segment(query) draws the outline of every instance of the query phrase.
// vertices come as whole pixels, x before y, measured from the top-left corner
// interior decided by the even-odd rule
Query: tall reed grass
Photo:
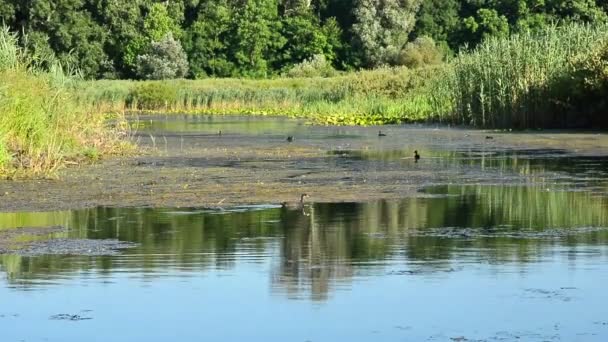
[[[448,113],[452,121],[478,127],[499,128],[527,128],[592,126],[596,113],[590,113],[574,104],[572,100],[572,87],[583,87],[583,84],[574,84],[573,75],[578,71],[575,59],[586,58],[603,42],[608,42],[608,25],[589,26],[578,24],[571,24],[563,26],[551,26],[540,32],[525,32],[506,38],[490,38],[474,50],[461,53],[450,64],[441,82],[446,90],[434,94],[446,98],[453,103],[452,113]]]
[[[316,77],[310,78],[284,78],[260,80],[240,79],[220,79],[153,81],[92,81],[83,83],[80,101],[84,103],[92,103],[99,106],[109,106],[117,110],[121,110],[171,113],[238,114],[278,115],[309,118],[316,122],[331,124],[376,124],[420,121],[431,116],[431,107],[425,93],[436,70],[431,69],[410,70],[406,68],[385,68],[376,70],[356,72],[329,78]]]
[[[590,109],[577,90],[585,89],[584,80],[577,76],[585,64],[575,62],[590,58],[593,50],[608,41],[608,24],[592,26],[576,24],[551,26],[539,32],[524,32],[505,38],[490,38],[472,50],[463,52],[442,65],[411,70],[406,68],[384,68],[338,75],[333,77],[285,78],[260,80],[242,79],[213,79],[135,82],[137,81],[95,81],[82,83],[79,99],[82,103],[122,110],[172,113],[237,114],[279,115],[309,118],[316,122],[328,124],[379,124],[413,122],[442,122],[486,128],[608,127],[608,120],[602,118],[602,112],[608,109],[605,102]]]
[[[106,127],[105,114],[93,111],[91,106],[76,102],[74,74],[67,71],[50,56],[35,55],[19,47],[16,36],[5,27],[0,30],[0,177],[12,177],[22,175],[47,175],[61,166],[69,159],[78,160],[99,156],[126,147],[121,141],[118,130],[111,130]]]

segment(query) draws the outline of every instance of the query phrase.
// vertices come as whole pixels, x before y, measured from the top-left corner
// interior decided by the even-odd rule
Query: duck
[[[414,152],[414,159],[416,164],[421,157],[418,153],[418,152],[416,149]]]
[[[292,136],[288,136],[286,140],[288,142],[292,142],[294,141],[294,137]]]
[[[491,140],[489,139],[494,139],[494,137],[492,136],[485,136],[485,139]]]
[[[378,134],[379,138],[380,137],[388,136],[384,133],[381,132],[383,131],[379,131]]]
[[[300,199],[299,202],[296,203],[292,202],[282,202],[281,205],[282,208],[293,209],[303,209],[304,203],[304,199],[309,197],[309,195],[305,193],[304,193],[300,195]]]
[[[222,137],[220,136],[222,136],[222,132],[220,129],[218,132],[218,136]]]

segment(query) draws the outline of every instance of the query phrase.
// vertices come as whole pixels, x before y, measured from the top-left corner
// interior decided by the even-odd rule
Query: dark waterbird
[[[490,139],[494,139],[494,137],[492,136],[486,136],[485,139],[490,140]]]
[[[418,153],[418,152],[416,149],[414,152],[414,159],[416,164],[421,157]]]
[[[381,132],[383,131],[379,131],[378,134],[379,137],[383,137],[387,135],[384,133]]]
[[[286,140],[288,142],[292,142],[294,141],[294,137],[292,136],[288,136]]]
[[[309,197],[309,195],[305,193],[300,195],[300,199],[299,202],[282,202],[281,205],[283,208],[294,209],[302,209],[304,204],[304,199]]]

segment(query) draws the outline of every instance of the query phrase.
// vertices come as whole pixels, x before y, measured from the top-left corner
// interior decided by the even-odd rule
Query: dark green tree
[[[196,78],[208,76],[226,77],[235,74],[235,65],[229,58],[229,46],[232,29],[233,11],[226,0],[219,0],[215,1],[207,0],[199,3],[196,10],[197,15],[192,23],[186,30],[183,40],[185,49],[189,58],[192,76]]]
[[[269,69],[269,61],[274,53],[284,45],[284,39],[279,35],[280,25],[278,14],[278,4],[276,0],[245,0],[245,3],[236,8],[233,23],[232,39],[229,43],[231,44],[231,55],[234,60],[236,70],[240,75],[252,77],[263,77],[268,75],[273,71]]]

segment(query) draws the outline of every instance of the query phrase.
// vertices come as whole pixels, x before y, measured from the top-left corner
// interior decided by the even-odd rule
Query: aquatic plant
[[[507,38],[489,38],[472,51],[462,52],[450,63],[451,68],[444,78],[444,82],[449,85],[454,106],[451,116],[453,121],[478,127],[501,128],[505,127],[514,128],[561,127],[579,126],[579,116],[586,108],[576,107],[570,102],[571,90],[569,84],[578,67],[572,61],[576,58],[587,59],[595,48],[608,40],[608,24],[592,26],[576,24],[561,26],[551,26],[536,32],[526,31]]]

